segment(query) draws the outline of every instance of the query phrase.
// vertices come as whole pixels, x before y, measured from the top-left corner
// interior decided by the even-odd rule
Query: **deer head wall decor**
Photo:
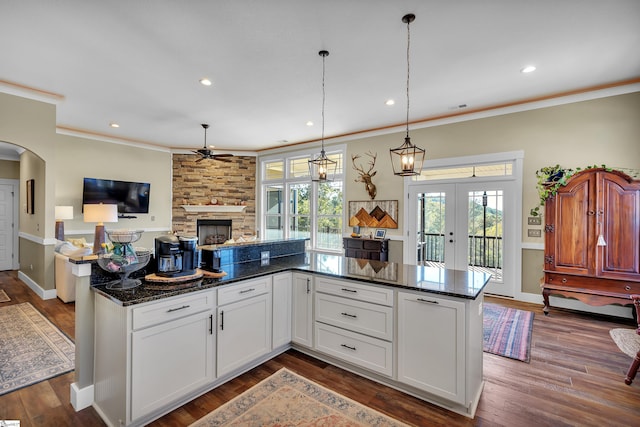
[[[365,172],[363,167],[356,164],[356,160],[360,158],[360,155],[352,155],[352,161],[354,169],[358,172],[359,176],[354,182],[363,182],[368,193],[371,199],[374,200],[377,193],[376,186],[372,182],[372,177],[376,175],[377,171],[373,171],[377,155],[369,152],[365,154],[372,158],[368,163],[369,169]]]

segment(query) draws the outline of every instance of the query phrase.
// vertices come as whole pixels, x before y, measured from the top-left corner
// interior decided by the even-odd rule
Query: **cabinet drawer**
[[[363,248],[366,250],[374,250],[379,251],[383,249],[383,242],[379,241],[371,240],[364,240],[363,243]]]
[[[359,249],[363,247],[363,242],[362,240],[352,239],[344,239],[344,242],[345,248],[354,248]]]
[[[357,282],[335,280],[322,277],[316,275],[315,283],[317,292],[325,293],[340,296],[347,297],[361,301],[390,306],[393,306],[393,290]]]
[[[354,364],[354,365],[374,371],[384,375],[391,376],[393,372],[392,355],[392,344],[389,342],[366,336],[320,323],[316,323],[315,330],[316,344],[315,348],[319,351]]]
[[[187,316],[196,313],[215,308],[215,292],[211,290],[190,294],[185,296],[169,298],[161,301],[138,307],[132,308],[132,315],[133,329],[136,330]]]
[[[570,288],[574,288],[578,291],[583,290],[592,293],[604,292],[618,294],[625,296],[627,295],[640,293],[640,282],[634,282],[622,280],[605,279],[593,277],[578,276],[554,273],[545,273],[545,283],[551,288],[555,286]]]
[[[316,320],[325,323],[378,338],[388,340],[392,340],[393,334],[393,310],[391,307],[376,305],[331,295],[321,294],[316,294],[315,304]]]
[[[271,283],[271,276],[267,276],[267,277],[249,280],[231,284],[218,290],[218,305],[224,305],[269,292]]]

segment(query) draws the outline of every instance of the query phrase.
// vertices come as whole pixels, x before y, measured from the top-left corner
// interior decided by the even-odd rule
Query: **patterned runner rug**
[[[327,389],[286,369],[282,369],[191,425],[191,427],[234,426],[325,426],[390,426],[407,426],[383,414]]]
[[[483,337],[483,350],[486,352],[522,361],[528,363],[530,359],[530,350],[534,313],[527,311],[504,307],[499,305],[484,302]]]
[[[6,293],[5,291],[0,289],[0,303],[3,302],[9,302],[10,300],[10,299]]]
[[[0,359],[2,363],[0,367],[0,396],[18,389],[70,371],[74,369],[75,351],[74,343],[29,303],[22,303],[0,307]]]

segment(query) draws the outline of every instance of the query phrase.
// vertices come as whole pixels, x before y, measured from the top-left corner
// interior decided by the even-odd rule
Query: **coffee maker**
[[[193,237],[168,235],[159,237],[155,239],[155,254],[157,263],[156,274],[162,277],[177,277],[191,275],[195,273],[200,264],[200,252],[197,248],[197,237]]]

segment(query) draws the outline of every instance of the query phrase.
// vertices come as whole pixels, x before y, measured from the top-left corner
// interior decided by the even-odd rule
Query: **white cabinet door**
[[[164,406],[192,391],[205,386],[214,380],[214,325],[213,312],[210,310],[137,331],[132,333],[131,399],[131,419],[136,419]]]
[[[271,351],[271,331],[272,319],[271,292],[219,307],[218,306],[217,359],[217,371],[218,377],[222,376],[255,360]]]
[[[292,311],[293,315],[292,322],[292,342],[303,346],[312,347],[313,343],[313,313],[312,309],[313,303],[313,276],[302,273],[293,273],[293,298]]]
[[[461,302],[440,298],[436,298],[428,294],[417,294],[398,292],[398,380],[405,383],[454,402],[465,404],[466,397],[465,380],[466,353],[465,342],[465,305]]]
[[[289,344],[291,341],[291,332],[292,328],[291,323],[292,273],[288,272],[286,273],[281,273],[273,275],[273,289],[272,293],[273,311],[273,325],[272,329],[273,337],[272,344],[273,349]]]

